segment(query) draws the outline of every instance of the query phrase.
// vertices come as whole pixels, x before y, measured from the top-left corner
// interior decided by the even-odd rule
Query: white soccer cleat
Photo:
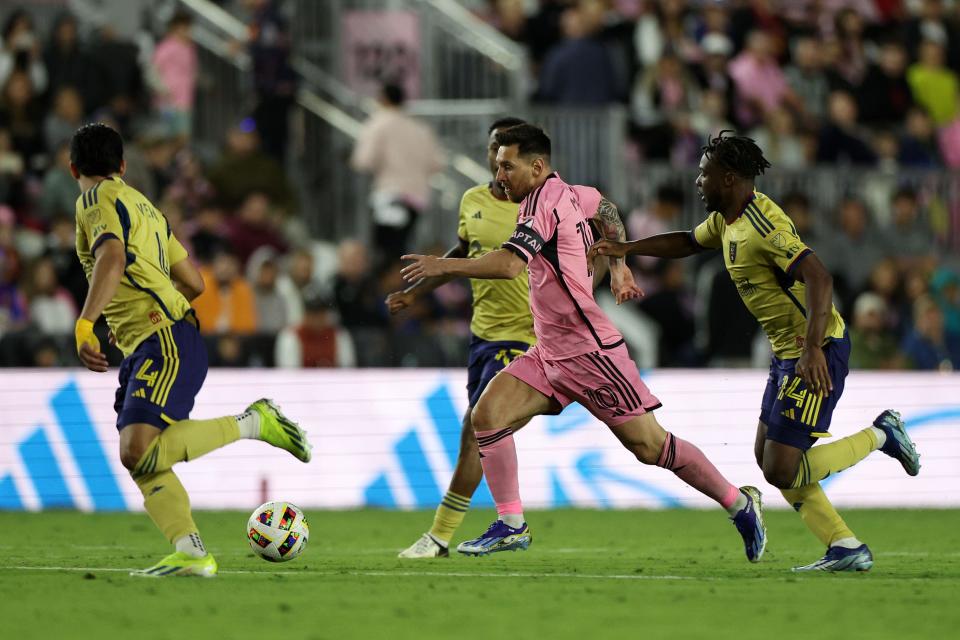
[[[449,557],[449,549],[441,544],[432,536],[428,533],[424,533],[419,539],[408,548],[398,554],[398,558],[430,558]]]

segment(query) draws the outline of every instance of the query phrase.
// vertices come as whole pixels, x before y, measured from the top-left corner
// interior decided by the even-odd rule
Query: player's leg
[[[615,349],[590,353],[563,361],[550,363],[548,374],[553,386],[582,404],[607,425],[624,446],[642,463],[667,468],[688,484],[717,502],[726,509],[743,538],[748,559],[755,562],[763,555],[766,541],[760,492],[752,487],[738,488],[727,480],[695,445],[663,429],[652,412],[661,404],[641,380],[638,369],[624,346]]]
[[[460,544],[457,551],[470,555],[485,555],[492,552],[521,549],[526,549],[532,539],[524,518],[519,489],[518,464],[513,434],[535,415],[558,413],[566,403],[565,399],[553,392],[543,372],[543,363],[535,346],[531,351],[511,363],[501,374],[494,377],[474,408],[471,419],[477,438],[483,471],[497,507],[498,519],[481,536]]]

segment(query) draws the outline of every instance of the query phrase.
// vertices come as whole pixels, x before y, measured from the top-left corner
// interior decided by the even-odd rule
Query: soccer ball
[[[271,562],[286,562],[298,556],[305,550],[309,535],[309,528],[302,510],[290,503],[281,501],[274,501],[263,504],[252,513],[247,525],[247,539],[253,551],[262,558]]]

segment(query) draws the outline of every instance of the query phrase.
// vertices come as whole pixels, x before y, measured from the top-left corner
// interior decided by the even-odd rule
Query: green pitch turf
[[[428,527],[433,514],[371,511],[307,513],[313,536],[303,557],[275,566],[252,556],[243,535],[247,513],[196,513],[206,544],[220,561],[221,573],[215,580],[129,578],[127,570],[148,566],[167,553],[167,546],[144,514],[0,513],[0,618],[3,638],[80,639],[92,638],[247,639],[494,639],[613,638],[662,639],[902,639],[955,637],[960,622],[960,511],[846,510],[846,520],[872,548],[877,562],[867,574],[792,574],[789,567],[815,560],[823,551],[791,511],[768,512],[769,546],[763,562],[753,566],[744,559],[740,538],[720,513],[697,511],[557,511],[528,513],[535,540],[530,550],[487,557],[401,561],[394,556]],[[470,513],[457,540],[479,534],[493,517],[491,511]]]

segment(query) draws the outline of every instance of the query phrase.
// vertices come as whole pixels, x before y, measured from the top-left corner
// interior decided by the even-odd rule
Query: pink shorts
[[[536,345],[511,362],[502,372],[513,376],[547,396],[555,399],[564,407],[575,401],[587,408],[593,415],[609,426],[615,426],[660,407],[661,403],[649,390],[640,377],[636,364],[630,357],[625,344],[610,350],[601,350],[561,360],[544,360],[540,348]]]

